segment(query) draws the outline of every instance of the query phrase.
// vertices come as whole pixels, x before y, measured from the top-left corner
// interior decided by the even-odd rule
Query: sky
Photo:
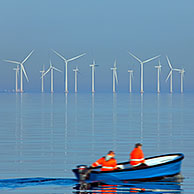
[[[50,50],[54,49],[67,58],[70,58],[86,52],[88,54],[77,60],[70,62],[68,68],[69,91],[73,93],[74,87],[74,76],[73,67],[78,66],[80,70],[78,77],[78,91],[83,92],[87,92],[91,90],[91,70],[89,66],[94,59],[99,66],[96,69],[96,92],[112,92],[112,73],[110,69],[113,65],[115,58],[117,61],[119,83],[117,89],[120,92],[128,92],[129,78],[128,69],[134,69],[133,92],[140,92],[140,64],[128,54],[128,50],[143,60],[157,55],[161,55],[160,59],[162,64],[161,81],[161,92],[169,92],[169,82],[165,82],[169,69],[165,56],[168,55],[174,68],[185,68],[184,87],[185,92],[194,92],[194,82],[193,78],[194,68],[194,0],[121,0],[49,0],[0,0],[0,91],[11,90],[15,88],[15,73],[13,69],[15,65],[2,61],[5,59],[21,61],[34,49],[36,50],[24,65],[30,81],[29,84],[24,80],[24,91],[40,92],[40,71],[43,64],[47,69],[49,65],[50,58],[54,66],[64,71],[64,62]],[[158,59],[144,65],[144,92],[156,92],[156,69],[153,67],[158,64]],[[54,72],[54,90],[58,92],[64,92],[64,73]],[[176,72],[173,75],[173,90],[180,93],[180,74]],[[50,91],[50,75],[45,76],[45,90]]]

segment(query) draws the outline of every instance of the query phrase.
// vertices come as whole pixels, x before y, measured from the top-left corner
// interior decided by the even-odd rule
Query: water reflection
[[[144,121],[144,107],[142,106],[144,106],[143,102],[144,100],[144,96],[142,92],[140,98],[141,98],[140,101],[140,108],[141,106],[140,113],[140,142],[144,143],[143,142],[143,129],[144,125],[143,127]]]
[[[112,113],[113,127],[113,137],[112,135],[113,139],[113,150],[116,150],[117,146],[117,140],[116,142],[117,134],[117,93],[113,93],[113,102]]]
[[[23,121],[23,95],[21,92],[20,94],[16,94],[16,111],[18,111],[18,114],[16,114],[16,123],[17,123],[15,131],[16,131],[16,148],[18,155],[18,160],[20,168],[16,170],[20,171],[21,166],[24,161],[23,160],[23,137],[24,139],[23,134],[24,134]]]
[[[91,95],[92,98],[91,103],[91,123],[92,137],[91,147],[92,151],[92,158],[95,158],[95,95],[93,92]]]
[[[157,193],[164,194],[173,194],[182,193],[181,185],[179,181],[171,181],[149,182],[142,182],[122,181],[115,181],[111,183],[111,181],[110,180],[110,184],[103,184],[96,186],[93,184],[94,186],[92,187],[88,190],[79,190],[78,188],[76,193],[80,194],[83,193],[88,194],[99,193],[103,194],[107,193],[111,194],[120,193],[146,193],[159,194]]]
[[[68,93],[65,93],[65,119],[64,117],[65,121],[64,127],[65,133],[64,142],[65,140],[64,147],[65,145],[64,150],[65,148],[64,155],[64,160],[66,165],[67,161],[68,154],[67,153],[68,149],[67,145],[68,141],[67,143],[68,133]],[[66,168],[64,170],[66,173],[68,169]]]
[[[160,140],[160,95],[158,92],[157,97],[157,152],[159,152]]]

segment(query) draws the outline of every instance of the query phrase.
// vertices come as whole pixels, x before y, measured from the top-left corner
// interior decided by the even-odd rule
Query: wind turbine
[[[75,72],[75,93],[77,93],[77,88],[78,82],[77,75],[79,71],[78,67],[76,66],[77,67],[72,70]]]
[[[129,76],[129,91],[131,94],[132,90],[132,82],[133,74],[133,70],[128,70]]]
[[[44,78],[43,74],[45,73],[45,68],[43,64],[43,69],[40,71],[41,75],[41,92],[44,92]]]
[[[117,72],[116,61],[115,59],[114,66],[114,67],[110,69],[113,71],[113,93],[115,93],[116,92],[115,87],[116,84],[117,84],[118,86],[118,81]],[[116,83],[115,85],[115,81]]]
[[[169,68],[170,66],[170,71],[166,79],[166,83],[170,76],[170,92],[171,94],[173,90],[172,89],[172,79],[173,71],[177,71],[180,72],[180,69],[175,69],[173,68],[171,63],[168,57],[167,55],[166,57],[168,62]]]
[[[15,85],[16,83],[15,87],[15,91],[18,92],[18,80],[19,70],[19,66],[18,64],[16,68],[13,68],[13,69],[16,73],[15,77],[16,75],[16,80]]]
[[[95,66],[99,66],[97,65],[96,65],[94,60],[93,59],[93,64],[90,65],[90,66],[92,70],[92,93],[96,92],[95,91]]]
[[[146,60],[144,61],[142,61],[134,55],[132,53],[128,52],[129,54],[139,62],[140,62],[141,66],[141,88],[140,92],[143,93],[144,92],[143,87],[143,79],[144,81],[143,76],[144,75],[143,70],[144,64],[153,60],[161,56],[159,55],[154,57]]]
[[[154,67],[157,69],[157,92],[160,93],[160,78],[161,66],[162,68],[161,63],[159,59],[159,65]]]
[[[181,93],[183,93],[183,82],[185,70],[183,69],[179,69],[179,71],[181,78],[180,76],[181,80]]]
[[[65,58],[60,54],[54,50],[52,50],[55,54],[59,56],[63,61],[64,59],[65,65],[65,73],[64,77],[65,81],[65,91],[67,94],[68,90],[68,81],[67,74],[68,76],[67,71],[68,67],[66,66],[68,66],[68,62],[72,61],[81,57],[85,55],[87,53],[84,53],[75,57],[68,59]]]
[[[8,60],[4,60],[4,61],[20,65],[20,80],[21,78],[20,83],[21,86],[20,87],[20,92],[23,92],[23,72],[25,76],[27,81],[29,82],[29,80],[24,67],[23,65],[32,54],[34,51],[33,49],[28,56],[21,62]]]
[[[43,78],[50,70],[51,74],[51,92],[52,94],[54,90],[53,87],[54,84],[52,83],[54,82],[53,77],[54,76],[53,73],[54,69],[55,70],[59,72],[63,72],[62,71],[56,68],[52,65],[51,60],[50,61],[50,66],[47,71],[43,74],[41,78]]]

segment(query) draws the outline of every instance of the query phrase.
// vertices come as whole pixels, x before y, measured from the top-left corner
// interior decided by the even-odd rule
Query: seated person
[[[117,162],[115,158],[114,159],[115,155],[114,151],[109,151],[107,155],[97,160],[97,161],[93,163],[91,167],[103,166],[101,167],[101,171],[111,171],[117,169]]]
[[[133,168],[141,168],[147,166],[144,162],[145,162],[144,155],[142,149],[142,145],[141,143],[137,143],[136,145],[135,143],[135,148],[133,150],[130,154],[130,163]]]

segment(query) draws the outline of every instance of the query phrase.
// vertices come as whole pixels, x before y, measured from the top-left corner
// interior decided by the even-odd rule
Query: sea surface
[[[179,152],[184,153],[185,157],[183,161],[181,174],[185,178],[178,183],[162,182],[162,189],[160,183],[146,183],[142,187],[146,188],[145,193],[180,193],[189,194],[194,193],[194,94],[136,94],[120,93],[116,94],[108,93],[97,93],[94,95],[87,93],[70,94],[56,93],[52,94],[48,93],[41,94],[35,93],[25,93],[21,94],[7,93],[0,93],[0,193],[23,193],[54,194],[75,193],[73,188],[77,182],[71,170],[79,164],[84,164],[89,165],[111,150],[115,150],[117,162],[127,161],[135,143],[141,142],[143,145],[143,150],[146,157],[162,154]],[[130,193],[131,188],[125,185],[117,188],[97,188],[93,192],[108,193]]]

